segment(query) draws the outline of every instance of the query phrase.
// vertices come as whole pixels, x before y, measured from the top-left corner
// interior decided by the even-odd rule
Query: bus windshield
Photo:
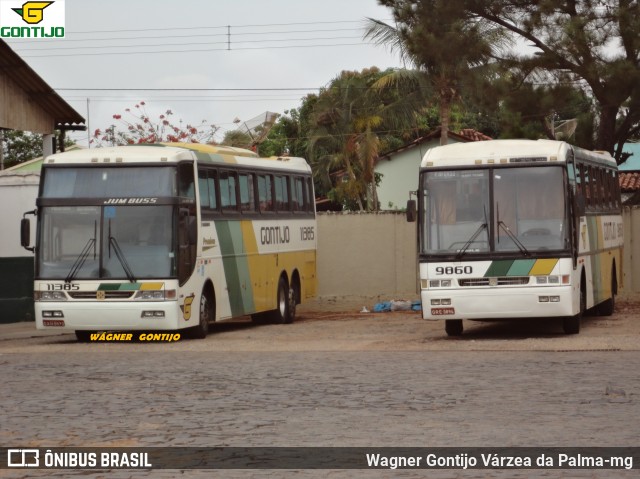
[[[55,206],[41,208],[40,246],[37,258],[38,276],[43,279],[63,279],[70,281],[77,279],[125,279],[131,281],[147,278],[167,278],[176,276],[176,268],[172,223],[173,207],[168,205],[139,206]]]
[[[498,252],[511,252],[526,256],[549,250],[563,250],[569,247],[568,226],[563,167],[557,166],[532,166],[440,171],[428,171],[422,175],[423,200],[421,219],[421,253],[429,255],[446,255],[460,257],[465,255]]]

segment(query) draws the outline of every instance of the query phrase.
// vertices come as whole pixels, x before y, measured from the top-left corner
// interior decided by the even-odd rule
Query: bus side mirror
[[[30,248],[30,220],[24,217],[21,221],[21,246],[29,251]]]
[[[417,207],[416,200],[408,200],[407,202],[406,215],[407,222],[415,222],[417,217]]]
[[[30,246],[31,237],[30,226],[30,220],[24,216],[21,221],[20,228],[20,236],[21,246],[27,250],[32,252],[36,249]],[[31,214],[35,215],[37,210],[27,212],[23,215]]]

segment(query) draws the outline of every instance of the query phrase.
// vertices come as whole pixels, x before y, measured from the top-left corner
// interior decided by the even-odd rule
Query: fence
[[[358,296],[385,299],[417,297],[416,223],[407,223],[404,213],[390,212],[375,213],[322,213],[318,215],[318,297],[341,297]],[[640,243],[640,206],[624,209],[624,231],[625,239],[623,272],[625,293],[640,293],[640,266]]]

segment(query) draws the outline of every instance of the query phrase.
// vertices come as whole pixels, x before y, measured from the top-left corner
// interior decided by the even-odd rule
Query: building
[[[440,144],[440,128],[426,135],[385,154],[378,159],[375,168],[375,172],[381,174],[382,178],[378,187],[377,192],[381,210],[395,210],[405,208],[411,191],[416,191],[418,187],[418,176],[420,165],[425,153],[430,149]],[[491,138],[475,130],[465,129],[457,133],[453,132],[448,133],[449,142],[451,143],[492,140]]]
[[[66,130],[85,130],[85,119],[68,104],[0,38],[0,130],[19,130],[42,134],[44,157],[54,152],[56,144],[63,148]],[[9,322],[33,319],[33,254],[20,247],[20,220],[25,212],[34,209],[39,181],[40,162],[19,165],[17,169],[6,169],[0,176],[0,322]],[[0,154],[0,170],[4,166]]]

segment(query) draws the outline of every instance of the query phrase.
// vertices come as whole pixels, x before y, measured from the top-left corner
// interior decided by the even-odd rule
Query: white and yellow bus
[[[22,219],[22,245],[35,251],[35,275],[34,294],[37,329],[74,330],[79,340],[88,340],[92,331],[177,330],[187,328],[192,337],[205,338],[210,322],[250,315],[257,321],[293,322],[297,304],[316,294],[316,237],[315,206],[310,167],[304,159],[289,157],[260,158],[251,151],[234,148],[189,144],[163,144],[82,150],[51,155],[44,162],[37,205],[37,228],[35,248],[29,245],[29,219]]]
[[[417,207],[419,246],[419,272],[423,317],[430,320],[444,320],[448,335],[462,335],[464,319],[477,320],[552,317],[562,318],[565,334],[578,334],[583,313],[590,309],[601,315],[612,315],[616,293],[622,284],[623,221],[616,163],[609,154],[587,151],[559,141],[496,140],[435,147],[426,153],[421,164]],[[415,217],[415,202],[409,202],[409,217]]]

